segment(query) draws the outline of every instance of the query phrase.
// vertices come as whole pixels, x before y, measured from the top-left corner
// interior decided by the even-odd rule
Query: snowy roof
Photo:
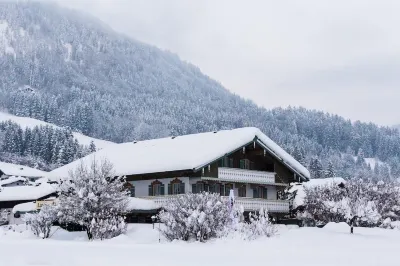
[[[0,200],[1,202],[5,201],[9,201],[32,200],[36,200],[49,195],[56,192],[56,190],[54,186],[47,183],[44,183],[38,186],[23,186],[5,187],[1,188],[0,195]]]
[[[26,166],[8,163],[2,162],[0,162],[0,171],[7,175],[14,176],[33,177],[41,177],[46,176],[47,172],[32,168]]]
[[[26,181],[26,179],[22,177],[11,176],[6,179],[0,180],[0,186],[11,184],[15,182],[21,181],[24,182]]]
[[[138,198],[134,197],[130,197],[127,209],[130,210],[155,210],[159,208],[159,207],[155,202],[151,200]]]
[[[311,179],[307,182],[301,183],[293,183],[291,188],[290,188],[288,192],[291,193],[297,191],[296,197],[294,199],[293,204],[295,208],[304,204],[304,200],[305,194],[304,187],[309,188],[321,186],[325,186],[338,185],[341,183],[346,183],[346,182],[343,178],[339,177],[334,177],[330,178],[316,179]]]
[[[257,139],[261,145],[290,168],[305,179],[310,177],[309,171],[257,128],[241,128],[237,129],[187,135],[142,141],[118,144],[101,150],[91,154],[81,159],[54,170],[49,175],[50,178],[63,178],[67,177],[70,171],[76,169],[82,162],[88,166],[93,160],[100,161],[106,159],[113,164],[115,170],[117,175],[129,175],[173,171],[193,169],[197,170],[235,150]]]

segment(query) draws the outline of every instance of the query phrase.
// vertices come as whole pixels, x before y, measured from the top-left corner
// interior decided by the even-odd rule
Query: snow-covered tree
[[[45,238],[49,238],[52,224],[56,221],[57,217],[57,209],[53,206],[47,205],[43,205],[41,209],[38,213],[28,213],[23,216],[23,219],[30,228],[34,234],[38,237],[45,239]]]
[[[312,158],[310,163],[309,168],[312,178],[322,178],[324,177],[323,168],[321,161],[317,158]]]
[[[106,161],[99,163],[94,159],[88,167],[82,162],[76,170],[70,173],[69,178],[60,184],[60,193],[58,207],[59,211],[58,215],[60,222],[69,223],[76,223],[82,225],[86,230],[89,239],[99,238],[101,239],[114,237],[125,231],[125,224],[121,216],[125,213],[129,197],[128,192],[124,189],[125,177],[116,176],[110,163]]]
[[[309,218],[316,221],[325,223],[330,222],[348,222],[352,217],[357,216],[361,221],[363,225],[370,226],[375,226],[380,224],[384,219],[389,218],[396,220],[400,220],[400,194],[399,185],[393,182],[389,183],[385,183],[381,181],[376,182],[359,179],[352,179],[347,181],[344,186],[339,186],[333,184],[322,186],[304,188],[305,194],[304,202],[305,212],[300,216],[305,219]]]
[[[330,178],[335,176],[335,170],[332,162],[330,161],[329,160],[328,166],[325,173],[325,177]]]
[[[96,146],[93,140],[90,142],[89,149],[90,153],[92,153],[96,151]]]
[[[218,233],[224,230],[230,220],[230,211],[227,202],[224,201],[219,194],[212,194],[205,192],[197,194],[188,193],[169,199],[163,210],[159,214],[160,221],[165,224],[165,228],[161,231],[166,238],[171,241],[175,239],[188,241],[192,239],[203,242],[211,238],[218,236]]]

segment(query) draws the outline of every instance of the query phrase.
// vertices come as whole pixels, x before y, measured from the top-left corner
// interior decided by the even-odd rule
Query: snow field
[[[398,266],[398,251],[400,247],[400,231],[375,228],[355,228],[354,235],[350,235],[348,226],[344,224],[330,224],[323,228],[301,228],[280,226],[279,235],[272,238],[246,242],[233,239],[220,239],[205,243],[188,243],[179,241],[167,242],[163,238],[160,244],[158,240],[158,231],[152,229],[152,224],[130,224],[127,234],[110,240],[88,242],[84,232],[69,232],[59,229],[55,232],[51,239],[44,240],[35,238],[29,231],[23,231],[26,226],[19,226],[17,231],[4,231],[4,227],[0,229],[0,260],[0,265],[26,266],[31,265],[61,266],[122,265],[160,265],[167,266],[228,265],[232,266],[247,265],[265,265],[328,266],[375,266],[379,265],[388,266]]]

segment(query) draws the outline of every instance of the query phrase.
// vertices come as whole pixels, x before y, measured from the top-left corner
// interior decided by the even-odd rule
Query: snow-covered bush
[[[217,237],[219,232],[223,231],[225,227],[230,221],[230,212],[227,203],[223,200],[219,194],[204,193],[194,194],[190,193],[169,199],[163,210],[159,214],[160,221],[165,224],[165,229],[161,229],[163,234],[168,240],[188,240],[195,239],[203,242],[210,238]]]
[[[399,229],[400,231],[400,221],[393,221],[389,218],[386,218],[382,223],[380,226],[381,228],[390,229]]]
[[[375,226],[379,225],[387,218],[398,220],[400,219],[400,191],[398,185],[394,183],[374,182],[364,180],[355,179],[347,181],[345,186],[340,186],[332,184],[308,188],[304,187],[305,195],[304,202],[305,212],[297,217],[304,219],[312,218],[316,222],[321,222],[325,223],[332,222],[348,222],[352,217],[357,216],[360,220],[361,225],[366,226]]]
[[[49,237],[50,235],[51,227],[54,221],[56,221],[57,217],[57,209],[53,206],[47,205],[43,205],[41,209],[38,213],[29,213],[25,214],[23,218],[34,234],[39,237],[44,239]]]
[[[89,168],[82,163],[75,171],[70,173],[69,178],[60,184],[60,193],[58,207],[59,210],[58,215],[60,222],[67,223],[75,223],[83,226],[86,230],[89,239],[101,239],[113,237],[124,232],[126,226],[121,223],[122,219],[122,214],[125,213],[129,198],[128,193],[124,187],[125,181],[124,177],[115,176],[112,165],[108,162],[104,161],[99,164],[94,159]]]
[[[126,232],[127,225],[126,224],[123,217],[119,216],[114,216],[116,217],[112,217],[104,219],[99,219],[93,218],[91,223],[90,226],[90,232],[92,235],[93,239],[100,239],[100,240],[112,238],[122,234]]]
[[[254,213],[250,213],[249,216],[250,222],[248,223],[241,223],[240,228],[241,233],[243,238],[247,240],[252,240],[256,239],[260,237],[270,237],[276,234],[277,230],[276,226],[272,224],[269,220],[268,213],[268,211],[261,208],[258,214]]]

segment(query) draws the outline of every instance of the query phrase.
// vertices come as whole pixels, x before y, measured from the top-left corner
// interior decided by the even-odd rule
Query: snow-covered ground
[[[32,128],[36,126],[45,126],[47,125],[59,128],[56,125],[39,120],[27,117],[21,117],[2,112],[0,112],[0,122],[6,121],[10,120],[18,124],[22,127],[27,128]],[[90,145],[91,141],[93,141],[98,149],[102,149],[116,144],[112,142],[98,139],[87,136],[80,133],[74,132],[73,134],[80,144],[85,145]]]
[[[355,234],[350,236],[348,226],[344,224],[329,224],[324,228],[294,228],[280,227],[280,234],[270,239],[262,239],[251,242],[246,242],[230,239],[219,239],[206,244],[177,242],[168,243],[163,240],[159,243],[157,230],[153,230],[150,224],[130,225],[127,234],[111,240],[88,242],[84,233],[80,232],[69,233],[60,229],[55,232],[51,239],[43,240],[34,238],[29,232],[7,232],[0,228],[0,265],[25,266],[29,265],[64,266],[141,265],[185,266],[208,265],[227,265],[231,266],[254,265],[339,266],[395,266],[399,265],[397,253],[400,247],[400,230],[389,230],[374,228],[355,228]]]

